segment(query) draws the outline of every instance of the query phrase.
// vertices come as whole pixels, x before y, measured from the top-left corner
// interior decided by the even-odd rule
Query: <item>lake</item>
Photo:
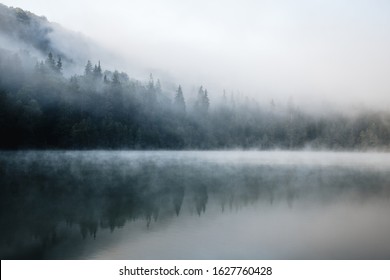
[[[374,153],[255,151],[30,151],[19,152],[0,152],[0,226],[0,258],[5,259],[390,259],[390,153]]]

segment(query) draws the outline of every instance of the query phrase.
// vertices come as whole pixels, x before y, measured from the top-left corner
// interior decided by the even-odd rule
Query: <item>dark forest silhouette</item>
[[[235,211],[249,204],[261,203],[269,206],[286,205],[293,208],[295,204],[304,201],[313,201],[320,204],[330,204],[337,200],[353,198],[362,203],[378,198],[390,199],[388,171],[367,170],[363,172],[357,168],[288,165],[282,166],[243,164],[232,169],[225,165],[206,161],[181,161],[165,159],[163,164],[159,161],[165,157],[149,158],[120,156],[107,153],[98,155],[94,152],[33,152],[27,153],[2,152],[0,156],[0,199],[2,210],[0,214],[0,250],[2,258],[47,258],[44,253],[70,237],[80,241],[86,238],[95,238],[101,230],[107,229],[113,231],[133,221],[144,221],[145,229],[152,226],[160,220],[172,219],[180,215],[205,215],[210,206],[217,205],[222,212]]]
[[[195,92],[188,92],[179,85],[181,81],[168,81],[167,85],[176,83],[176,87],[163,88],[162,83],[151,75],[147,82],[130,78],[126,73],[104,69],[104,63],[88,60],[88,43],[84,38],[30,12],[0,4],[0,35],[9,45],[0,46],[0,149],[229,149],[234,148],[279,149],[342,149],[346,150],[361,149],[390,149],[390,113],[364,111],[353,117],[342,112],[315,116],[297,108],[293,102],[284,101],[287,105],[276,102],[265,93],[262,97],[262,107],[255,100],[224,92],[210,92],[201,84]],[[85,72],[69,76],[75,70],[83,67]],[[55,32],[63,41],[53,41],[52,36]],[[61,46],[65,42],[72,45],[70,50]],[[37,57],[45,57],[42,61]]]
[[[272,149],[274,148],[299,149],[304,147],[338,149],[362,149],[377,148],[388,149],[390,141],[390,115],[375,113],[364,113],[356,117],[346,117],[341,114],[324,117],[313,117],[291,105],[284,109],[271,102],[269,108],[264,108],[252,101],[237,102],[223,94],[221,101],[214,104],[210,101],[208,90],[200,86],[194,103],[187,102],[187,95],[179,84],[171,99],[169,92],[164,91],[159,80],[155,81],[152,75],[147,83],[132,79],[122,72],[104,70],[100,62],[94,64],[88,61],[83,74],[67,78],[62,74],[63,66],[61,57],[49,53],[45,61],[36,61],[27,53],[13,53],[2,50],[0,59],[0,148],[5,149],[36,148],[87,149],[95,148],[126,149],[214,149],[247,148]]]

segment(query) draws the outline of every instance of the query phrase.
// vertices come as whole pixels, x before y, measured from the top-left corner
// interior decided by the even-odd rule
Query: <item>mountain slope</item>
[[[270,149],[276,148],[295,149],[307,147],[315,148],[354,149],[390,149],[390,114],[368,113],[352,118],[338,114],[316,119],[291,105],[287,108],[274,104],[269,107],[261,107],[255,102],[223,97],[221,104],[209,99],[209,92],[201,85],[193,103],[189,102],[188,94],[178,85],[176,92],[164,89],[159,81],[150,76],[149,81],[143,82],[130,77],[125,73],[103,69],[115,60],[105,59],[108,63],[99,61],[100,57],[90,50],[92,46],[85,37],[76,34],[33,14],[17,8],[10,8],[0,5],[0,149],[108,149],[214,149],[247,148]]]
[[[101,59],[107,56],[107,60],[114,59],[114,55],[108,51],[99,46],[92,40],[80,33],[70,31],[55,23],[48,21],[46,17],[37,15],[19,8],[8,7],[0,3],[0,49],[11,51],[22,51],[27,52],[38,59],[44,59],[49,52],[61,57],[66,66],[64,70],[68,74],[73,74],[82,70],[81,65],[84,65],[88,59],[95,60]]]
[[[45,54],[49,51],[59,51],[57,50],[53,50],[53,46],[49,36],[53,32],[53,28],[46,18],[37,16],[31,12],[25,11],[19,8],[10,8],[0,3],[0,33],[3,38],[8,40],[10,44],[15,43],[21,44],[26,47],[34,48],[37,51]]]

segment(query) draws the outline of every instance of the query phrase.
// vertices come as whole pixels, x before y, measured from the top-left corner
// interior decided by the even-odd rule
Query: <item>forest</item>
[[[105,70],[99,62],[93,63],[87,60],[84,73],[68,77],[64,77],[61,56],[49,52],[45,61],[39,61],[26,52],[14,52],[2,50],[0,56],[0,149],[233,149],[237,148],[248,149],[336,149],[341,150],[363,149],[388,149],[390,141],[390,114],[368,112],[352,117],[341,113],[321,117],[308,114],[292,105],[283,107],[271,101],[268,107],[259,105],[255,101],[221,93],[218,98],[210,99],[210,93],[201,85],[193,102],[187,102],[188,97],[179,84],[175,93],[163,90],[159,80],[154,80],[153,75],[145,82],[130,78],[127,74],[122,72]]]
[[[358,114],[352,115],[342,111],[328,110],[329,113],[317,114],[309,113],[288,100],[274,101],[271,94],[260,93],[257,100],[238,93],[216,92],[208,92],[207,85],[200,85],[192,90],[180,87],[180,81],[170,81],[163,83],[151,74],[143,80],[132,78],[126,73],[104,68],[104,63],[88,60],[88,43],[81,37],[69,32],[41,17],[18,8],[9,8],[0,4],[0,122],[0,149],[189,149],[325,149],[348,150],[388,150],[390,146],[390,113],[376,111],[360,110]],[[62,48],[63,41],[54,42],[52,34],[55,30],[70,46]],[[161,85],[173,85],[165,88]]]

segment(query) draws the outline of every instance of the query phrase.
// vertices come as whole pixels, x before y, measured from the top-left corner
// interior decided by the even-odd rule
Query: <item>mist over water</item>
[[[390,4],[384,0],[330,1],[249,1],[117,0],[115,4],[104,1],[47,1],[3,0],[0,9],[0,255],[3,259],[390,259],[390,113],[390,85],[388,75],[390,36]]]
[[[390,210],[390,155],[386,153],[277,152],[190,152],[130,152],[126,151],[44,152],[0,152],[1,212],[0,254],[2,258],[53,259],[388,259],[390,255],[388,214]]]

